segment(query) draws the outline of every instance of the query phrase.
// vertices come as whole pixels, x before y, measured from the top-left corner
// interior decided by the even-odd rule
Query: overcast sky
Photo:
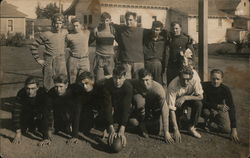
[[[9,3],[14,5],[18,7],[18,10],[28,15],[28,18],[36,18],[35,9],[38,3],[40,3],[42,7],[43,6],[47,6],[45,5],[48,4],[52,2],[57,2],[59,5],[59,0],[5,0]],[[63,8],[64,10],[68,8],[72,2],[74,0],[61,0],[62,4],[63,4]]]

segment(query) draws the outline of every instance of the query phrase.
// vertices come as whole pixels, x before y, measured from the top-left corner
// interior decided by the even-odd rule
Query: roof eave
[[[100,5],[106,7],[114,7],[127,8],[127,7],[131,8],[135,8],[150,9],[162,9],[166,10],[164,9],[169,9],[169,7],[167,6],[162,6],[150,5],[146,5],[140,4],[142,5],[132,4],[121,4],[109,3],[105,3],[101,2]]]
[[[79,0],[74,0],[70,6],[68,6],[70,7],[66,9],[63,13],[65,15],[75,15],[75,8]]]

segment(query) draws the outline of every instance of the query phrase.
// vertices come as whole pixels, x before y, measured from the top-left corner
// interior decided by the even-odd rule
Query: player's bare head
[[[182,28],[182,26],[180,22],[175,21],[171,23],[171,27],[173,27],[177,25],[181,28]]]
[[[126,75],[126,68],[125,70],[124,66],[120,65],[118,65],[114,68],[113,73],[113,80],[116,87],[118,88],[122,87],[123,84],[126,79],[125,77]]]
[[[138,73],[139,79],[142,79],[147,76],[152,76],[152,74],[146,69],[143,68],[139,70]]]
[[[223,79],[224,75],[224,72],[220,69],[213,69],[212,71],[211,69],[210,75],[214,74],[215,73],[216,73],[220,74]]]
[[[153,21],[152,24],[152,28],[161,28],[162,30],[163,26],[163,23],[160,21]]]
[[[71,21],[72,24],[76,22],[79,22],[80,24],[80,20],[77,18],[72,18]]]
[[[120,77],[127,75],[126,74],[126,68],[125,70],[124,66],[120,65],[118,65],[114,68],[113,72],[113,76]]]
[[[175,36],[176,34],[176,36],[181,34],[182,27],[181,23],[177,22],[172,22],[171,25],[171,31]]]
[[[81,32],[81,31],[83,27],[80,22],[80,19],[76,18],[72,18],[74,19],[71,19],[71,23],[74,29],[74,30],[76,33]]]
[[[111,21],[111,15],[107,12],[103,12],[100,17],[102,23],[110,23]]]
[[[52,23],[52,25],[53,29],[58,31],[59,30],[62,28],[64,21],[64,16],[62,14],[58,13],[56,13],[56,15],[55,13],[51,19]]]
[[[53,77],[53,82],[54,80],[55,88],[54,86],[56,93],[60,96],[61,96],[65,94],[66,94],[66,92],[68,85],[68,80],[67,75],[63,74],[58,74],[60,75],[55,75],[57,76]]]
[[[224,72],[222,70],[218,69],[213,69],[210,73],[210,77],[212,85],[215,87],[219,87],[222,83],[223,82]]]
[[[162,30],[163,26],[162,22],[158,21],[154,21],[152,24],[152,28],[151,29],[153,33],[154,36],[157,37],[159,36]]]
[[[37,84],[35,85],[39,86],[39,82],[37,78],[32,76],[28,77],[25,81],[25,86],[29,85],[30,84]]]
[[[137,14],[134,12],[132,12],[128,11],[127,13],[126,11],[125,18],[127,26],[131,27],[135,27],[137,23]]]
[[[143,68],[144,69],[140,69],[138,72],[139,79],[140,81],[146,89],[147,89],[151,88],[153,79],[152,80],[152,75],[148,70]]]
[[[85,91],[89,92],[93,89],[94,85],[94,77],[91,72],[87,71],[85,71],[81,73],[78,78],[78,84],[82,85],[85,90]]]
[[[37,78],[33,77],[28,77],[25,81],[25,88],[26,94],[30,97],[35,97],[37,93],[37,91],[39,88],[39,82]]]
[[[68,79],[67,75],[63,74],[60,74],[53,77],[53,79],[54,83],[57,84],[55,83],[60,83],[67,84],[68,83]]]
[[[180,83],[182,87],[187,87],[190,81],[193,77],[193,69],[189,66],[182,66],[179,71],[179,73]]]

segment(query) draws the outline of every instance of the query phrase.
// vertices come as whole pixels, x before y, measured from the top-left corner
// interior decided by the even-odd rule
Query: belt
[[[88,56],[79,57],[73,56],[69,56],[71,57],[79,59],[88,58]]]
[[[161,62],[161,60],[159,59],[154,58],[150,59],[145,59],[145,62]]]

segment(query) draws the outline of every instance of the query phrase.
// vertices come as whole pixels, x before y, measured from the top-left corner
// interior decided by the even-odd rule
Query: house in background
[[[103,12],[108,12],[111,14],[113,22],[119,24],[125,24],[125,19],[124,14],[128,11],[132,11],[137,13],[138,17],[137,21],[139,27],[147,28],[151,28],[152,23],[154,20],[158,20],[164,23],[166,28],[169,30],[171,22],[176,21],[180,22],[183,28],[183,32],[188,34],[196,41],[198,41],[198,6],[199,0],[73,0],[71,6],[63,13],[68,16],[70,21],[70,17],[78,17],[81,21],[81,23],[92,27],[96,26],[99,22],[100,14]],[[235,14],[231,14],[236,12],[240,4],[241,0],[208,0],[209,4],[208,9],[208,43],[215,43],[222,42],[226,41],[227,30],[232,27],[234,22]]]
[[[234,21],[234,27],[236,28],[243,29],[247,31],[250,31],[250,1],[248,0],[241,0],[241,1],[238,6],[237,5],[235,12],[233,13],[237,16],[236,17]]]
[[[227,7],[223,8],[225,9],[220,9],[230,14],[235,16],[234,19],[233,26],[232,28],[228,28],[227,33],[227,41],[231,42],[242,43],[246,43],[250,41],[250,1],[248,0],[239,0],[239,2],[233,9],[230,4],[227,4]]]
[[[26,34],[26,19],[27,15],[17,10],[17,7],[13,5],[6,2],[6,1],[2,1],[0,5],[0,34],[4,34],[7,36],[10,32],[10,34],[21,33],[25,36]]]
[[[124,16],[127,11],[132,11],[137,13],[138,17],[137,21],[139,27],[151,28],[153,21],[158,20],[163,21],[161,22],[166,23],[167,18],[167,9],[168,11],[167,3],[163,0],[154,0],[156,1],[148,0],[74,0],[72,5],[63,13],[68,16],[70,21],[70,17],[75,16],[81,20],[81,23],[87,25],[91,27],[97,26],[100,20],[100,14],[103,12],[107,12],[111,14],[113,22],[119,24],[125,24],[125,16]]]
[[[169,18],[170,22],[175,21],[181,22],[183,31],[190,35],[197,43],[198,41],[198,31],[199,27],[198,23],[198,0],[169,0],[169,4],[170,8],[169,13]],[[208,3],[208,43],[217,43],[226,41],[226,37],[227,29],[232,27],[234,19],[233,19],[235,16],[224,12],[218,9],[217,5],[215,0],[209,0]],[[222,3],[224,2],[221,0],[221,4]],[[227,0],[230,1],[232,0]]]

